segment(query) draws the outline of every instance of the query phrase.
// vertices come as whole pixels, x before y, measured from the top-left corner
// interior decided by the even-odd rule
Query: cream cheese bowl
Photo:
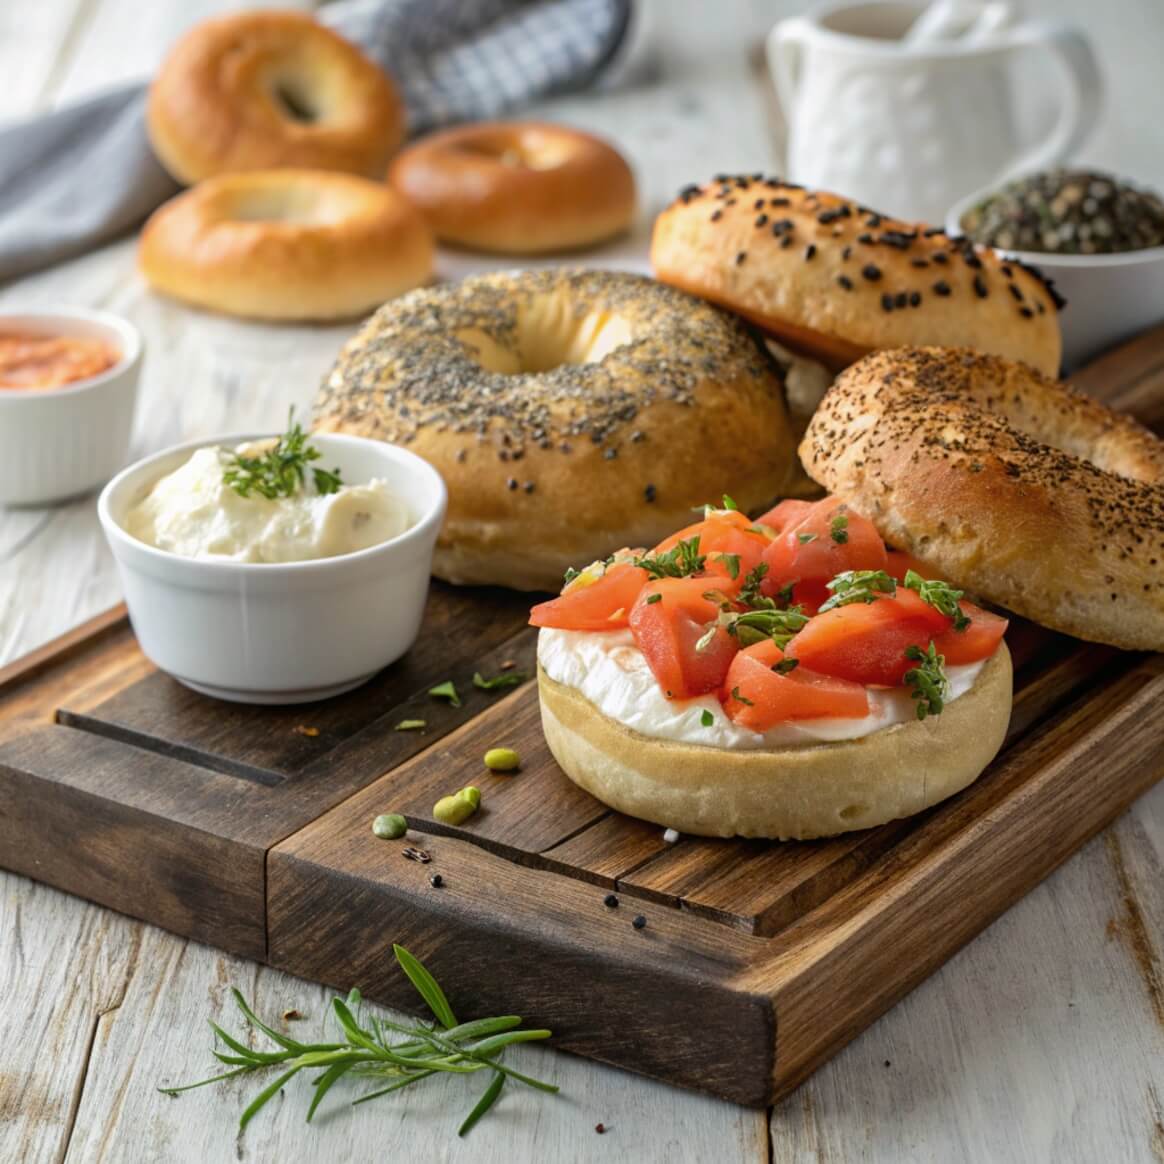
[[[417,638],[426,601],[434,546],[444,518],[448,495],[442,478],[427,462],[402,448],[371,439],[327,433],[310,436],[328,468],[338,467],[346,483],[358,484],[379,477],[407,505],[411,526],[393,539],[355,552],[307,561],[260,563],[180,556],[139,541],[124,529],[128,513],[161,478],[176,469],[197,449],[211,445],[233,447],[271,434],[234,434],[184,444],[153,455],[125,469],[106,486],[98,500],[98,515],[120,573],[130,618],[142,650],[155,665],[192,689],[221,699],[254,704],[302,703],[327,698],[354,688],[403,655]]]
[[[125,464],[130,445],[143,349],[142,337],[133,325],[112,313],[65,306],[54,310],[0,313],[0,334],[23,333],[70,336],[104,341],[120,355],[116,363],[99,374],[48,390],[0,390],[0,506],[31,506],[59,502],[91,492],[109,480]]]

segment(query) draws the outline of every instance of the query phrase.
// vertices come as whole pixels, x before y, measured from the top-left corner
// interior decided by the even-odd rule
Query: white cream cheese
[[[629,630],[585,632],[543,628],[538,635],[538,661],[548,677],[577,690],[603,714],[648,737],[733,749],[783,748],[859,738],[890,726],[916,720],[916,705],[906,689],[868,689],[870,713],[860,718],[823,718],[788,722],[761,734],[733,724],[714,694],[683,701],[667,700]],[[985,663],[947,667],[951,700],[969,691]],[[711,713],[711,726],[702,726],[703,711]]]
[[[412,522],[405,504],[381,478],[357,485],[342,485],[337,492],[322,495],[315,490],[310,472],[305,487],[293,496],[270,499],[253,492],[245,498],[224,482],[224,470],[230,462],[230,451],[218,446],[199,448],[177,469],[157,481],[147,495],[130,510],[125,526],[127,532],[145,543],[181,556],[263,563],[293,562],[338,556],[385,542],[408,529]],[[252,455],[263,452],[270,441],[240,445],[236,452]]]

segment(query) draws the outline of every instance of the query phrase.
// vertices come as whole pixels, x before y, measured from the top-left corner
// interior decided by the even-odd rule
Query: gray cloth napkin
[[[497,116],[542,96],[591,84],[614,57],[628,27],[632,0],[341,0],[322,9],[321,20],[362,47],[394,77],[406,101],[410,134],[456,122]],[[0,130],[0,282],[83,253],[131,229],[179,188],[154,158],[145,131],[145,85],[132,85]]]

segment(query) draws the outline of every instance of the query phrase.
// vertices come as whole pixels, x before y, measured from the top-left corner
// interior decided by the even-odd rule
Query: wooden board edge
[[[28,681],[47,669],[66,661],[78,651],[88,649],[103,635],[128,623],[128,612],[124,603],[120,603],[103,611],[0,668],[0,697],[19,683]]]

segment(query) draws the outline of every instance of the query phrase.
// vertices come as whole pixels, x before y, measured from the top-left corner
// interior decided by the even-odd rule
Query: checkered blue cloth
[[[452,123],[501,116],[538,98],[593,84],[614,58],[628,28],[633,0],[340,0],[320,11],[322,22],[359,44],[393,76],[405,99],[410,134]],[[0,282],[88,251],[133,228],[178,188],[153,156],[145,132],[145,86],[133,85],[105,93],[84,103],[0,129]]]

